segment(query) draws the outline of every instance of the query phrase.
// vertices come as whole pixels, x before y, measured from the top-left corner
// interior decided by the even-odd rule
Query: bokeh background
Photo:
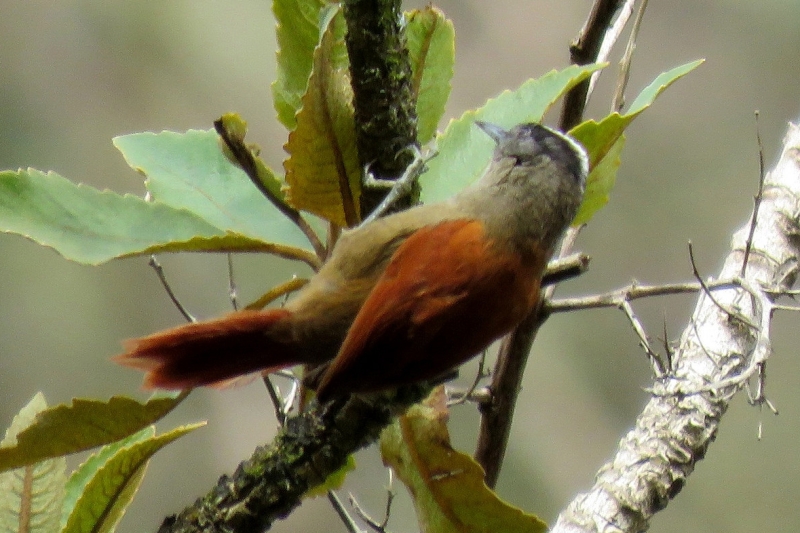
[[[223,112],[237,111],[250,122],[249,140],[260,143],[266,161],[280,169],[286,133],[275,119],[269,87],[275,76],[273,20],[268,0],[80,1],[0,0],[0,168],[35,167],[101,188],[143,194],[142,178],[127,167],[110,142],[114,135],[147,130],[206,128]],[[700,57],[707,63],[668,90],[631,128],[613,199],[582,234],[578,247],[593,256],[590,272],[558,289],[561,295],[606,291],[637,280],[653,283],[691,279],[686,243],[693,240],[701,272],[712,275],[719,268],[732,231],[747,220],[759,175],[753,113],[758,108],[767,164],[774,163],[787,122],[799,115],[800,3],[789,0],[650,1],[636,51],[629,89],[630,99],[661,71]],[[120,394],[142,397],[138,374],[112,365],[107,359],[119,351],[119,341],[182,322],[143,257],[95,267],[78,266],[18,236],[0,234],[0,424],[4,427],[36,391],[42,390],[50,403]],[[597,468],[607,459],[645,401],[650,368],[622,313],[607,309],[552,317],[534,348],[499,489],[500,495],[550,521],[576,493],[589,487]],[[774,355],[769,367],[768,394],[782,412],[777,419],[737,398],[723,422],[718,438],[682,493],[654,522],[651,531],[790,531],[800,520],[798,501],[800,409],[797,315],[779,316],[774,327]],[[591,3],[587,0],[442,0],[436,3],[455,21],[458,60],[446,117],[456,117],[501,91],[568,63],[568,45],[583,23]],[[207,418],[210,424],[158,454],[120,531],[154,530],[165,515],[182,509],[274,433],[275,423],[265,391],[257,385],[228,391],[197,391],[161,427]],[[228,311],[226,259],[222,256],[161,256],[170,281],[183,302],[201,318]],[[235,257],[236,281],[246,302],[291,273],[306,273],[295,266],[269,257]],[[358,455],[359,467],[345,485],[373,515],[381,515],[387,478],[374,447]],[[678,337],[694,304],[692,297],[670,297],[634,304],[653,338],[659,336],[665,319],[671,340]],[[309,502],[274,528],[278,531],[345,531],[324,499]],[[453,413],[452,433],[457,447],[472,452],[477,418],[470,406]],[[389,528],[394,531],[417,531],[413,510],[399,485],[400,493]],[[602,116],[607,110],[615,70],[610,67],[588,109],[591,116]],[[756,440],[761,422],[765,436]]]

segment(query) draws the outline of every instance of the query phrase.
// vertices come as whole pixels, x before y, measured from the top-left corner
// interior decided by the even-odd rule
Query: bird
[[[448,374],[517,326],[539,301],[542,276],[560,238],[575,217],[583,197],[589,166],[586,150],[570,136],[538,123],[523,123],[509,129],[477,120],[476,124],[496,142],[492,158],[479,180],[443,202],[419,205],[344,231],[324,264],[283,308],[238,311],[215,319],[182,325],[123,343],[125,351],[114,358],[117,363],[144,371],[144,388],[182,389],[220,384],[254,372],[269,373],[302,363],[316,369],[311,384],[320,402],[349,395],[379,392],[408,384],[434,380]]]

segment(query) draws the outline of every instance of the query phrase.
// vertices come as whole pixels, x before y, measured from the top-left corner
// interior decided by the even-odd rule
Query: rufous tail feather
[[[215,320],[184,325],[141,338],[128,340],[124,343],[125,353],[114,357],[115,361],[125,366],[146,371],[143,386],[147,388],[182,389],[204,385],[221,385],[242,375],[258,371],[274,371],[300,363],[300,351],[291,336],[291,312],[281,309],[266,311],[240,311]]]

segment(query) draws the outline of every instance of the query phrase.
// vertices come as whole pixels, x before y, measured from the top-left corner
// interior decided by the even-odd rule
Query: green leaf
[[[140,133],[116,137],[113,142],[123,155],[130,166],[147,176],[145,185],[157,202],[189,211],[224,232],[242,235],[263,242],[302,247],[309,243],[301,231],[262,195],[241,169],[226,158],[219,145],[218,135],[212,130],[191,130],[184,133],[166,131],[159,133]]]
[[[561,71],[553,71],[537,79],[528,80],[515,90],[503,92],[479,109],[467,111],[458,119],[451,121],[443,133],[436,138],[438,155],[428,162],[428,170],[421,178],[421,200],[426,203],[444,200],[478,178],[486,166],[493,150],[494,142],[474,125],[475,120],[480,119],[508,128],[523,122],[539,122],[544,114],[565,92],[604,65],[587,65],[583,66],[571,66]]]
[[[73,512],[79,499],[83,495],[85,487],[102,467],[121,449],[151,437],[155,434],[154,426],[149,426],[126,438],[104,446],[89,456],[72,474],[66,484],[66,493],[62,507],[61,522],[61,530],[65,527],[68,519]]]
[[[662,93],[670,85],[696,68],[704,62],[704,59],[699,59],[674,68],[661,74],[649,85],[643,90],[631,104],[625,115],[637,115],[647,107],[652,104],[656,97]]]
[[[595,213],[607,203],[614,184],[617,170],[620,164],[621,151],[624,145],[624,132],[631,122],[653,103],[656,98],[670,85],[699,66],[704,60],[697,60],[675,68],[660,75],[642,91],[625,114],[613,113],[600,121],[589,120],[573,128],[569,133],[585,147],[589,156],[591,172],[587,180],[587,188],[583,203],[573,225],[587,223]]]
[[[160,394],[143,403],[124,397],[113,397],[106,402],[84,399],[74,399],[70,405],[63,404],[41,411],[30,426],[19,434],[15,443],[0,447],[0,472],[49,458],[58,457],[82,451],[122,439],[161,419],[185,398],[186,393],[167,396]]]
[[[60,511],[64,498],[64,485],[66,481],[66,462],[63,457],[39,462],[0,474],[0,532],[35,532],[50,533],[59,530]],[[15,417],[0,446],[4,447],[16,445],[18,436],[36,419],[36,415],[47,408],[43,394],[37,393],[31,401]]]
[[[153,428],[146,428],[137,436],[125,442],[113,445],[108,452],[102,452],[101,455],[113,454],[101,465],[101,460],[93,461],[93,466],[98,466],[93,474],[83,486],[83,490],[72,509],[64,529],[64,533],[104,533],[113,531],[133,498],[140,484],[150,457],[159,450],[176,439],[204,425],[200,423],[181,427],[159,436],[155,437]]]
[[[430,5],[421,10],[415,10],[405,14],[406,23],[405,32],[412,74],[412,87],[417,99],[416,104],[418,140],[421,144],[425,144],[431,140],[435,134],[450,94],[455,54],[454,30],[452,22],[438,9]]]
[[[285,149],[290,155],[285,162],[286,180],[289,187],[288,200],[294,207],[311,212],[340,226],[350,226],[358,222],[361,173],[357,151],[352,102],[352,93],[344,41],[345,23],[342,13],[338,11],[331,19],[325,31],[320,46],[314,51],[314,66],[306,93],[302,98],[302,107],[297,115],[297,128],[290,133]]]
[[[452,448],[446,423],[448,415],[444,387],[438,387],[425,402],[412,407],[382,433],[380,443],[381,453],[385,464],[390,466],[407,487],[413,499],[421,531],[425,533],[456,533],[468,531],[489,531],[499,533],[544,533],[547,527],[539,518],[514,507],[500,499],[484,482],[484,471],[473,458]]]
[[[625,136],[621,135],[605,155],[592,169],[587,179],[586,188],[583,201],[572,225],[577,226],[585,223],[608,202],[610,193],[615,183],[616,174],[621,162],[620,155],[625,142]]]
[[[571,130],[569,134],[584,145],[589,156],[591,167],[599,163],[606,155],[632,121],[653,103],[654,99],[662,93],[669,85],[701,64],[704,60],[697,60],[675,68],[660,75],[637,96],[629,111],[623,114],[613,113],[607,116],[600,121],[590,120],[583,122]]]
[[[326,2],[322,0],[273,0],[273,10],[277,23],[276,34],[278,43],[276,80],[272,84],[273,102],[280,122],[290,131],[296,127],[296,115],[301,106],[301,99],[306,90],[313,63],[313,53],[319,42],[321,20],[320,13]]]
[[[116,258],[167,251],[243,251],[270,250],[273,245],[244,235],[226,232],[192,213],[156,202],[149,202],[132,195],[120,195],[110,191],[101,191],[85,185],[76,185],[52,171],[46,174],[33,169],[14,171],[0,171],[0,231],[20,235],[53,249],[67,259],[83,264],[96,265]]]

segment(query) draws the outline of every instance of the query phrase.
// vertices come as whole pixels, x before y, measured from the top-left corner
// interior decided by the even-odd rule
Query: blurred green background
[[[250,140],[261,144],[265,160],[280,169],[286,135],[274,117],[269,86],[273,80],[275,44],[270,2],[192,0],[120,2],[0,0],[0,168],[37,167],[101,188],[143,194],[142,178],[126,166],[110,142],[114,135],[146,130],[206,128],[224,112],[237,111],[250,122]],[[703,56],[708,62],[671,88],[632,126],[613,198],[580,237],[579,248],[593,256],[590,272],[558,290],[561,295],[606,291],[635,279],[652,283],[691,279],[686,243],[692,239],[701,272],[711,275],[719,268],[732,231],[747,220],[759,175],[753,111],[759,109],[767,163],[774,163],[787,122],[798,117],[800,3],[793,1],[651,1],[641,32],[631,75],[629,100],[661,71]],[[109,363],[123,340],[182,322],[143,257],[92,268],[78,266],[22,238],[0,234],[0,425],[5,426],[36,391],[43,390],[50,403],[118,394],[145,396],[139,389],[140,375]],[[596,469],[609,457],[646,399],[650,368],[622,313],[608,309],[552,317],[534,348],[499,490],[502,496],[550,521],[574,494],[591,486]],[[779,316],[774,327],[774,356],[769,365],[768,394],[782,411],[778,418],[747,405],[743,395],[735,401],[714,444],[680,496],[653,523],[652,531],[734,532],[791,530],[800,520],[797,492],[800,470],[796,450],[800,435],[800,363],[796,361],[797,316]],[[447,117],[455,117],[504,89],[568,63],[568,44],[585,20],[591,1],[443,0],[437,3],[455,22],[458,60]],[[154,530],[164,517],[194,500],[274,432],[275,422],[263,388],[256,385],[228,391],[197,391],[163,426],[208,418],[210,425],[171,446],[156,457],[120,532]],[[181,300],[200,317],[216,316],[229,310],[224,256],[161,256],[168,276]],[[248,256],[234,259],[242,300],[248,301],[291,273],[304,273],[294,265],[269,258]],[[358,455],[360,467],[345,485],[374,516],[382,514],[386,476],[374,447]],[[673,297],[634,304],[652,337],[660,336],[665,316],[670,337],[676,340],[692,308],[693,297]],[[344,531],[325,500],[309,501],[275,531]],[[453,439],[466,452],[473,449],[477,418],[472,407],[461,407],[453,414]],[[413,511],[401,487],[389,528],[394,531],[416,531]],[[607,70],[588,110],[599,117],[606,112],[615,72]],[[763,420],[764,438],[757,441],[757,427]]]

